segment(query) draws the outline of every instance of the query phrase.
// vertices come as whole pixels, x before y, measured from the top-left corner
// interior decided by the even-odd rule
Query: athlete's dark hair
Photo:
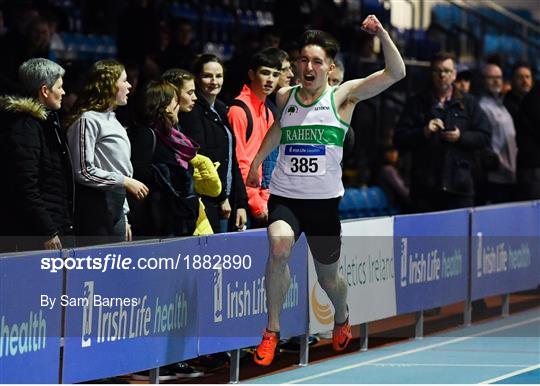
[[[336,56],[340,49],[340,46],[338,42],[333,36],[326,32],[319,30],[306,30],[301,36],[299,42],[301,49],[308,45],[317,45],[321,47],[325,52],[328,57],[334,60]]]
[[[274,48],[266,48],[254,54],[251,59],[249,65],[249,69],[255,71],[260,67],[264,67],[275,68],[281,70],[283,60],[280,56],[277,51],[281,51]]]

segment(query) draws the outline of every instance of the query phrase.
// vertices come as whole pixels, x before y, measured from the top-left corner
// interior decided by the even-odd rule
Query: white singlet
[[[296,86],[291,91],[280,118],[281,134],[278,159],[270,181],[269,192],[274,195],[298,199],[325,199],[338,197],[344,195],[344,190],[341,178],[342,174],[341,163],[343,155],[343,143],[349,125],[339,118],[334,101],[334,88],[328,87],[316,101],[310,105],[303,105],[297,96],[300,86]]]

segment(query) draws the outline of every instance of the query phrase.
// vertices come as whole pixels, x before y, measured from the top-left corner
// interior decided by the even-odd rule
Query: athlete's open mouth
[[[313,75],[305,75],[304,78],[306,81],[313,81],[315,78],[315,76]]]

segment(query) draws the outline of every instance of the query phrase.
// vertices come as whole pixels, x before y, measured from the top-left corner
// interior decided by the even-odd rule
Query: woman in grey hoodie
[[[89,243],[131,240],[131,232],[127,217],[129,207],[126,198],[126,192],[138,199],[143,199],[148,193],[148,188],[142,183],[132,178],[133,168],[130,160],[131,146],[125,129],[116,118],[114,111],[116,107],[127,104],[130,85],[123,65],[113,60],[104,60],[95,63],[89,73],[82,91],[73,108],[73,113],[68,119],[67,126],[69,126],[67,134],[75,174],[77,198],[75,212],[75,222],[78,236],[98,236],[100,239],[88,239]]]

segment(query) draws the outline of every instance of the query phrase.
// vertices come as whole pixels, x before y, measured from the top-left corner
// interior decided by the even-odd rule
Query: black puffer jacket
[[[5,179],[0,194],[0,235],[38,236],[44,241],[56,235],[71,233],[73,229],[73,177],[70,159],[64,132],[60,127],[56,113],[47,111],[45,107],[34,99],[13,97],[0,97],[0,174]]]
[[[215,112],[211,109],[209,104],[201,94],[197,93],[198,98],[192,111],[188,113],[183,113],[179,116],[182,127],[184,133],[197,142],[200,146],[198,153],[207,156],[214,162],[219,161],[220,163],[218,170],[223,189],[221,194],[215,198],[203,196],[203,199],[217,204],[228,198],[232,209],[232,213],[231,218],[235,218],[234,213],[237,208],[248,208],[248,202],[246,190],[238,164],[236,156],[236,146],[234,132],[230,127],[227,116],[228,107],[221,100],[216,100],[214,106]],[[228,140],[224,125],[228,127],[230,133],[232,138],[231,157],[232,163],[231,167],[232,177],[232,181],[230,195],[227,197],[226,187],[229,153]]]
[[[411,197],[416,197],[441,191],[463,196],[472,196],[474,192],[472,172],[474,151],[490,145],[491,130],[489,123],[474,97],[459,92],[455,89],[453,96],[447,103],[444,109],[437,107],[437,102],[434,96],[429,92],[422,93],[411,97],[408,101],[396,127],[394,135],[394,144],[399,150],[411,151],[413,156],[411,182]],[[460,131],[460,138],[454,143],[444,141],[438,133],[426,138],[424,134],[424,128],[430,120],[438,117],[443,121],[446,128],[458,127]]]

